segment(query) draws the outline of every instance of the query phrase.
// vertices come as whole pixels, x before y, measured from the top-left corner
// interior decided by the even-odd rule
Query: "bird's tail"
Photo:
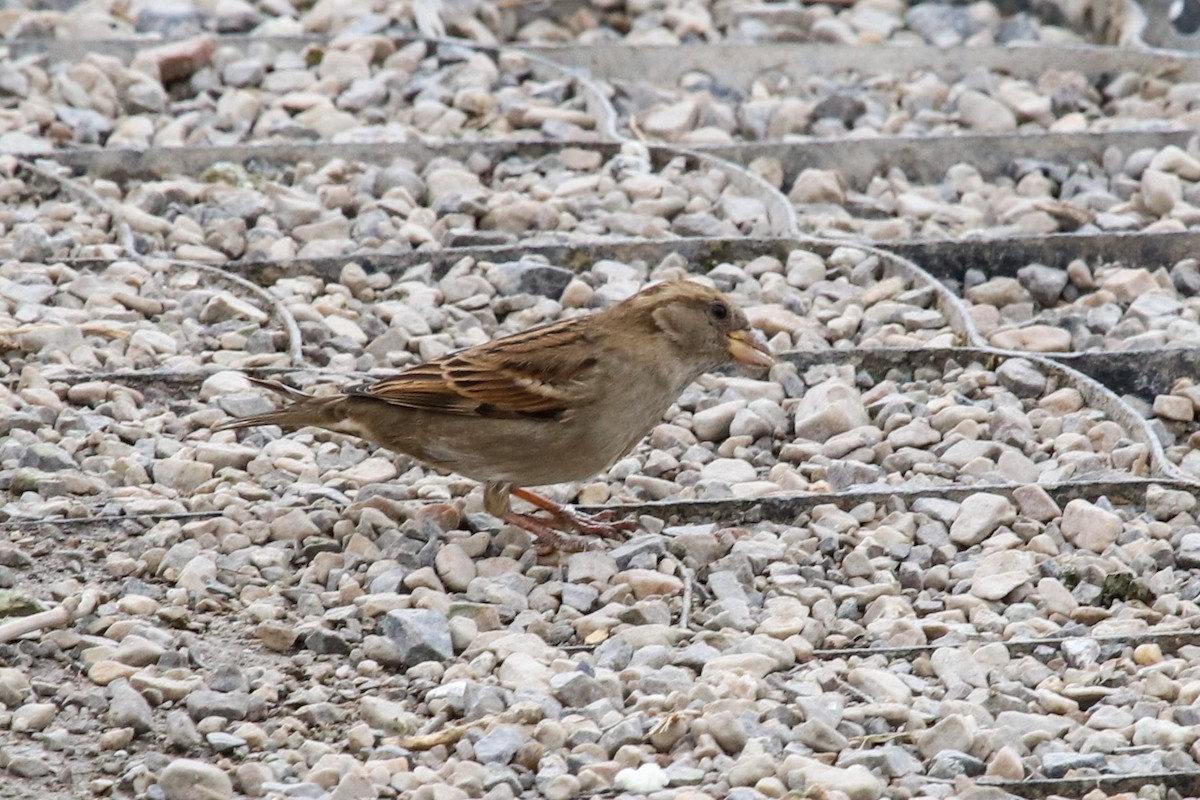
[[[349,398],[343,395],[314,396],[285,385],[277,381],[247,376],[248,381],[269,389],[285,397],[290,401],[288,405],[277,411],[226,420],[213,426],[212,431],[219,431],[268,425],[275,425],[291,429],[312,426],[336,430],[345,418],[343,406]]]

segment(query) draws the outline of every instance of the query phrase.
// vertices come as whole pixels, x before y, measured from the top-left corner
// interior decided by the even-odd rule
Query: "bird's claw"
[[[611,520],[615,513],[609,509],[594,515],[585,514],[566,507],[549,511],[549,517],[509,511],[504,517],[505,521],[516,525],[532,534],[539,552],[543,554],[554,551],[569,552],[579,552],[600,547],[598,543],[584,540],[567,534],[559,528],[565,528],[584,536],[613,537],[636,529],[637,523],[633,520]]]
[[[630,532],[637,529],[637,521],[630,519],[614,520],[615,512],[611,510],[604,510],[594,514],[586,514],[565,506],[559,512],[552,512],[555,518],[562,524],[582,534],[603,537],[614,537],[626,532]]]
[[[594,548],[594,544],[568,535],[547,525],[545,519],[532,515],[510,512],[504,516],[504,520],[521,528],[533,535],[535,547],[540,555],[546,555],[555,551],[575,553]]]
[[[529,519],[538,520],[537,524],[548,529],[552,526],[557,529],[574,531],[579,534],[602,537],[614,537],[626,532],[636,530],[638,523],[634,520],[613,520],[615,510],[605,509],[591,515],[575,510],[571,505],[563,505],[520,488],[511,488],[510,493],[514,496],[549,514],[549,518],[524,515]]]

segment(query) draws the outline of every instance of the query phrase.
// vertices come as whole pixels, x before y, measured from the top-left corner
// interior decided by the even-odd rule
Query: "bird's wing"
[[[351,394],[369,397],[402,407],[452,414],[501,418],[527,418],[562,419],[587,399],[590,380],[599,361],[586,317],[577,317],[526,331],[441,357],[407,370],[395,377],[352,390]]]

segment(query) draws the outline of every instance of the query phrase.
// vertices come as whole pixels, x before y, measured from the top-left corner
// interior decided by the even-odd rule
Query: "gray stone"
[[[1045,392],[1047,385],[1047,377],[1025,358],[1011,358],[1004,361],[996,370],[996,375],[1002,386],[1022,398],[1032,398],[1039,397]]]
[[[575,273],[570,270],[534,261],[521,261],[499,264],[488,276],[500,293],[505,295],[520,294],[533,294],[557,300],[575,277]]]
[[[628,665],[634,654],[634,649],[631,643],[624,637],[612,637],[603,642],[595,651],[596,667],[610,669],[614,671],[620,671]]]
[[[1008,499],[1000,495],[980,492],[969,496],[959,505],[958,512],[950,529],[950,538],[954,543],[964,547],[970,547],[983,541],[999,527],[1013,522],[1015,518],[1015,510]]]
[[[1000,600],[1015,589],[1031,580],[1036,573],[1036,563],[1032,553],[1014,550],[1003,550],[989,554],[981,560],[972,578],[970,593],[985,600]]]
[[[1176,563],[1178,567],[1185,569],[1192,569],[1200,567],[1200,532],[1186,533],[1181,537],[1180,544],[1176,556]]]
[[[401,649],[394,640],[386,636],[370,635],[364,637],[362,645],[364,656],[390,669],[400,668],[406,666],[403,659]]]
[[[1015,131],[1017,127],[1016,115],[1003,103],[981,92],[973,90],[967,90],[958,97],[958,111],[963,125],[970,130],[978,132],[1008,132]]]
[[[305,637],[305,647],[315,653],[337,655],[347,655],[352,651],[349,643],[340,635],[336,632],[325,628],[317,628]]]
[[[211,324],[236,319],[244,319],[261,324],[269,319],[268,315],[247,301],[243,300],[228,292],[219,292],[209,299],[199,313],[200,322]]]
[[[246,740],[231,734],[219,731],[215,731],[207,734],[205,738],[209,745],[218,753],[228,753],[247,746]]]
[[[0,135],[0,153],[23,154],[50,153],[55,149],[52,142],[40,136],[35,136],[18,131],[10,131]]]
[[[409,735],[415,733],[420,726],[420,719],[399,702],[365,694],[360,700],[359,709],[362,719],[372,727],[395,735]]]
[[[7,770],[13,775],[19,778],[32,779],[41,778],[50,774],[52,768],[45,758],[20,755],[8,758]]]
[[[894,745],[886,745],[865,750],[849,749],[842,751],[838,758],[837,767],[849,767],[857,765],[867,768],[873,773],[892,778],[922,772],[922,763],[902,747]]]
[[[953,750],[942,750],[931,759],[927,774],[932,778],[945,779],[952,779],[960,775],[971,777],[982,775],[986,769],[986,763],[964,752]]]
[[[18,462],[19,467],[36,469],[50,472],[77,468],[77,463],[61,447],[45,442],[35,442],[26,447]]]
[[[996,27],[994,38],[997,45],[1005,45],[1016,42],[1035,42],[1040,38],[1040,32],[1037,23],[1027,15],[1022,14],[1015,17],[1001,19]]]
[[[901,426],[888,435],[888,444],[892,445],[893,449],[898,450],[902,447],[927,447],[931,445],[935,445],[942,440],[942,435],[929,425],[929,421],[923,417]]]
[[[718,600],[726,600],[731,599],[746,603],[748,599],[746,592],[736,572],[732,570],[717,570],[710,573],[706,582],[709,589]]]
[[[976,440],[964,439],[956,442],[943,452],[940,460],[944,463],[957,468],[961,468],[978,459],[985,459],[993,462],[1000,452],[1000,447],[996,442],[985,440]]]
[[[1047,778],[1057,779],[1066,776],[1069,771],[1087,769],[1100,771],[1104,769],[1107,763],[1106,756],[1102,753],[1085,753],[1064,752],[1060,753],[1047,753],[1042,756],[1042,769]]]
[[[212,478],[213,474],[213,465],[202,462],[173,458],[167,458],[155,462],[152,469],[152,474],[155,481],[184,494],[189,494],[195,491],[199,486]]]
[[[812,696],[801,696],[796,698],[795,703],[807,721],[819,721],[824,723],[826,727],[835,728],[842,722],[845,709],[845,698],[835,692],[827,692],[820,695]]]
[[[812,718],[796,727],[793,734],[795,740],[817,752],[840,752],[848,746],[848,738],[825,722],[817,718]]]
[[[562,585],[561,596],[561,604],[585,613],[591,610],[599,596],[599,590],[592,586],[588,585],[572,583],[566,583]]]
[[[651,535],[643,535],[632,539],[610,551],[609,554],[616,564],[618,570],[628,569],[632,566],[642,566],[641,560],[650,560],[654,563],[648,565],[652,568],[659,558],[665,555],[665,545],[661,536]]]
[[[573,554],[568,558],[567,567],[567,581],[574,583],[589,583],[595,581],[603,584],[608,582],[618,571],[618,566],[610,554],[597,551],[585,551]]]
[[[831,462],[826,469],[826,480],[835,492],[845,491],[857,486],[863,486],[877,483],[883,481],[887,474],[885,470],[876,465],[859,462],[838,459]]]
[[[1032,296],[1037,303],[1044,307],[1053,308],[1057,303],[1068,281],[1067,271],[1035,263],[1026,266],[1018,270],[1017,276],[1020,283]]]
[[[982,28],[982,24],[975,20],[965,7],[939,2],[928,2],[909,6],[904,15],[904,21],[910,28],[924,38],[929,44],[941,47],[947,47],[961,44],[969,37]]]
[[[1062,736],[1072,725],[1071,721],[1061,716],[1048,714],[1038,714],[1016,711],[1003,711],[997,716],[994,728],[1002,729],[1010,729],[1018,735],[1023,736],[1032,733],[1039,733],[1049,735],[1052,739]]]
[[[454,655],[448,620],[445,616],[429,609],[394,609],[385,616],[382,625],[383,633],[400,647],[399,657],[405,665],[411,666],[424,661],[446,661]]]
[[[1168,520],[1182,513],[1192,511],[1196,505],[1196,497],[1188,491],[1166,489],[1158,485],[1152,485],[1147,489],[1146,498],[1146,510],[1158,520]]]
[[[477,761],[484,764],[508,764],[528,739],[516,726],[502,724],[493,728],[474,744],[474,752]]]
[[[30,703],[13,710],[10,729],[17,732],[43,731],[53,722],[58,707],[53,703]]]
[[[711,407],[693,414],[692,423],[692,428],[698,439],[705,441],[717,442],[725,439],[729,435],[731,423],[739,411],[746,407],[745,400],[737,399]]]
[[[807,402],[816,390],[811,391],[797,407],[795,423],[795,435],[797,439],[806,439],[822,443],[835,435],[869,424],[870,420],[865,409],[856,395],[848,386],[840,389],[829,392],[827,402],[815,401],[811,404]],[[819,404],[811,413],[806,413],[814,404]]]
[[[217,669],[207,683],[210,689],[220,692],[247,692],[250,688],[250,681],[243,669],[235,665],[223,665]]]
[[[741,459],[727,458],[717,458],[702,467],[700,474],[703,480],[716,480],[728,483],[734,483],[754,480],[757,474],[753,465]]]
[[[1080,497],[1069,502],[1064,509],[1060,524],[1063,536],[1077,547],[1100,553],[1115,542],[1124,526],[1119,515],[1091,503]]]
[[[813,108],[812,115],[814,119],[835,119],[841,122],[848,128],[853,127],[853,123],[866,112],[866,104],[860,99],[846,92],[837,92],[824,98]]]
[[[599,682],[594,678],[582,672],[576,671],[554,675],[549,683],[556,697],[567,707],[580,708],[598,700],[606,698],[607,694]]]
[[[855,764],[844,768],[831,766],[815,759],[797,756],[788,756],[787,761],[795,766],[794,771],[788,774],[787,782],[790,788],[835,792],[854,800],[875,800],[883,795],[885,785],[882,780],[861,764]]]
[[[137,733],[145,733],[152,730],[153,724],[152,710],[145,698],[124,679],[120,679],[110,684],[111,697],[109,702],[108,715],[109,720],[114,726],[131,728]]]
[[[196,6],[191,3],[174,0],[166,0],[144,5],[137,14],[135,21],[136,32],[161,34],[165,37],[182,39],[203,32],[205,14]]]
[[[1021,514],[1035,520],[1042,522],[1047,522],[1059,516],[1061,512],[1057,504],[1044,488],[1035,484],[1028,484],[1013,490],[1013,497]]]
[[[265,75],[265,66],[258,58],[245,58],[227,64],[222,72],[222,79],[228,85],[237,87],[256,86],[262,82]]]
[[[1013,303],[1027,302],[1030,297],[1017,278],[997,277],[984,282],[974,285],[964,291],[967,300],[998,308],[1015,305]]]
[[[1096,666],[1101,656],[1100,644],[1094,639],[1085,637],[1076,637],[1066,639],[1062,642],[1061,647],[1065,659],[1070,666],[1079,669],[1085,669]]]
[[[633,745],[642,744],[646,731],[640,717],[634,716],[625,718],[603,732],[598,743],[611,754],[615,754],[618,749],[625,745]],[[719,737],[717,743],[724,745]],[[728,748],[726,752],[734,752]],[[718,733],[714,731],[714,738]]]
[[[476,576],[476,568],[473,560],[461,546],[455,543],[451,543],[442,547],[435,557],[434,565],[439,577],[446,588],[455,592],[461,592],[466,591],[470,583]]]
[[[291,783],[281,783],[273,781],[263,781],[261,785],[261,794],[273,796],[277,795],[296,800],[333,800],[335,795],[329,792],[321,785],[314,782],[306,781]],[[456,798],[462,795],[451,795]],[[357,773],[347,773],[352,775]]]
[[[349,87],[338,96],[337,103],[338,108],[347,111],[358,112],[370,107],[380,105],[386,101],[388,94],[387,82],[380,76],[375,77],[355,79]]]
[[[934,725],[921,732],[918,736],[918,751],[927,758],[934,758],[939,754],[945,752],[953,753],[960,752],[958,748],[971,746],[975,726],[974,721],[957,714],[951,714],[941,719]]]
[[[244,692],[218,692],[207,689],[201,689],[189,693],[186,702],[187,711],[192,718],[198,721],[207,717],[219,716],[231,721],[244,720],[250,711],[250,696]]]
[[[877,701],[902,704],[906,705],[912,702],[912,690],[897,676],[882,669],[871,667],[855,667],[848,672],[847,679],[849,683]]]
[[[1150,325],[1161,318],[1172,318],[1177,316],[1182,308],[1182,304],[1172,291],[1156,289],[1140,295],[1131,303],[1127,312],[1128,317],[1141,319],[1145,324]]]
[[[23,98],[28,96],[30,85],[28,77],[11,63],[0,66],[0,93],[7,95],[12,95]]]
[[[125,102],[130,111],[134,113],[163,113],[167,107],[168,95],[161,85],[154,81],[147,79],[137,81],[129,86],[125,91]]]
[[[1170,269],[1170,276],[1177,291],[1186,296],[1192,296],[1200,294],[1200,265],[1194,257],[1180,261]]]
[[[181,750],[187,750],[199,745],[202,740],[195,724],[189,715],[181,709],[175,709],[168,712],[166,720],[166,738],[168,746]]]
[[[91,109],[76,108],[64,105],[55,106],[56,115],[63,123],[74,130],[74,138],[77,143],[86,144],[97,144],[113,130],[113,122],[107,116]]]
[[[232,2],[226,0],[214,4],[213,25],[218,33],[247,33],[263,21],[263,16],[249,2]]]
[[[232,781],[224,771],[213,765],[200,761],[189,759],[178,759],[169,763],[159,776],[158,784],[166,800],[226,800],[233,796]]]
[[[40,224],[32,223],[20,223],[13,228],[12,257],[19,261],[31,263],[41,263],[49,259],[53,252],[52,242],[49,234]]]

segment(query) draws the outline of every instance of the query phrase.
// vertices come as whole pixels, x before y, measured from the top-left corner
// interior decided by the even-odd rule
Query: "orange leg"
[[[612,521],[613,511],[606,511],[596,515],[586,515],[521,488],[510,488],[511,495],[547,512],[561,525],[582,534],[606,537],[616,536],[623,532],[636,530],[637,524],[635,520],[626,520]]]

